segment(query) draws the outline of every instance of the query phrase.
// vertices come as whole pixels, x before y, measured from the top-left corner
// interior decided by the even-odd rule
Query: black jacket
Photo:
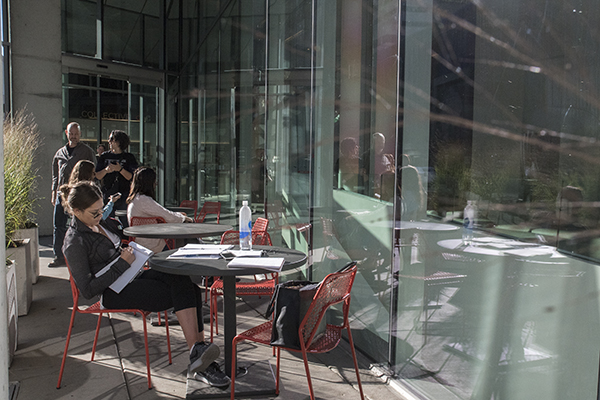
[[[82,295],[88,299],[101,294],[125,271],[129,268],[130,264],[120,258],[121,248],[115,248],[113,243],[108,238],[102,234],[94,232],[80,220],[73,216],[71,224],[67,231],[63,246],[63,252],[67,261],[74,280]],[[122,237],[122,233],[118,230],[118,222],[109,218],[108,220],[99,222],[103,228]],[[108,271],[96,279],[95,275],[111,262],[119,258],[117,262],[110,267]]]

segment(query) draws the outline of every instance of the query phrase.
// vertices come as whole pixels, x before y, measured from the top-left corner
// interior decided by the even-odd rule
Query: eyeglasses
[[[115,141],[114,137],[111,136],[108,138],[108,142],[112,142]]]
[[[89,212],[92,217],[92,218],[96,219],[97,218],[103,214],[102,210],[97,210],[94,212],[87,210],[85,211]]]

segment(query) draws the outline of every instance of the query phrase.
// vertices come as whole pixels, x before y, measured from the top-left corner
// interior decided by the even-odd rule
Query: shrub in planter
[[[31,217],[35,200],[33,195],[36,185],[37,170],[33,166],[35,155],[40,145],[40,136],[37,125],[31,115],[22,110],[6,117],[3,124],[4,158],[5,226],[6,239],[8,244],[15,239],[15,230],[25,228]]]
[[[31,217],[35,201],[34,194],[37,171],[33,165],[36,152],[40,145],[40,137],[37,125],[31,115],[22,110],[12,115],[7,115],[3,123],[4,161],[5,228],[6,242],[6,254],[9,259],[21,258],[14,267],[16,272],[18,307],[18,315],[27,315],[33,294],[31,286],[33,282],[32,273],[35,267],[31,265],[30,239],[17,240],[16,230],[27,227]],[[21,242],[21,247],[17,245]]]

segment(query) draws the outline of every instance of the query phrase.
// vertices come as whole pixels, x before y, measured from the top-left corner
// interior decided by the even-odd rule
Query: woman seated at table
[[[173,308],[180,324],[190,352],[190,369],[197,379],[214,386],[223,387],[229,385],[229,378],[221,371],[219,366],[215,361],[220,353],[219,347],[212,343],[205,343],[202,314],[202,291],[188,276],[168,274],[150,269],[144,271],[118,294],[108,287],[128,268],[135,258],[131,248],[120,249],[121,236],[116,223],[111,224],[112,220],[101,220],[103,204],[102,194],[98,186],[90,182],[80,182],[74,185],[63,185],[60,189],[63,203],[73,218],[65,238],[63,250],[73,278],[82,295],[88,299],[100,295],[103,307],[117,309],[140,309],[152,312],[158,312]],[[108,266],[109,270],[99,276],[95,274]]]
[[[75,183],[83,181],[94,182],[95,176],[95,167],[94,163],[88,160],[80,160],[73,168],[69,180],[69,185],[73,186]],[[109,217],[112,212],[115,202],[119,200],[121,196],[120,192],[109,196],[109,202],[104,206],[103,210],[102,219],[105,220]]]
[[[130,194],[127,200],[128,205],[127,212],[127,218],[131,227],[133,217],[162,217],[168,223],[174,223],[193,222],[193,218],[187,217],[184,213],[173,212],[165,208],[155,201],[156,173],[152,168],[140,167],[134,173],[131,186]],[[165,239],[140,238],[135,238],[137,243],[151,250],[155,253],[162,252],[166,244]]]

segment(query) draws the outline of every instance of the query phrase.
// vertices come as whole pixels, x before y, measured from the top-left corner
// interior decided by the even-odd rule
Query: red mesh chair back
[[[130,226],[134,226],[145,225],[153,224],[166,223],[165,219],[162,217],[132,217],[129,223]],[[175,239],[165,239],[166,244],[169,249],[175,249]],[[131,241],[135,241],[135,237],[130,237],[129,240]]]
[[[182,200],[180,204],[180,207],[185,207],[192,208],[194,209],[194,213],[193,217],[191,216],[189,217],[191,217],[195,220],[197,215],[198,209],[197,211],[198,205],[198,201],[194,200]]]
[[[257,218],[252,227],[252,232],[256,231],[258,232],[262,231],[266,231],[269,224],[269,220],[265,218],[260,217],[258,218]]]
[[[341,271],[327,275],[321,283],[304,318],[300,324],[298,332],[301,339],[301,350],[283,347],[287,351],[302,352],[311,400],[315,399],[308,362],[308,353],[325,353],[334,349],[340,342],[343,329],[347,329],[348,339],[352,352],[353,360],[361,398],[364,399],[355,350],[348,319],[350,300],[350,293],[357,271],[356,263],[352,262]],[[236,360],[237,344],[242,341],[247,340],[270,345],[272,327],[272,321],[268,321],[235,336],[233,340],[232,363],[232,371],[236,372]],[[318,327],[328,308],[337,303],[343,303],[343,319],[342,325],[326,324],[325,332],[318,333]],[[282,347],[278,346],[276,350],[277,361],[276,372],[276,394],[279,394],[280,368],[280,355]],[[235,372],[231,377],[231,400],[235,398]]]
[[[254,229],[251,233],[253,245],[261,245],[272,246],[272,242],[269,233],[265,231],[254,231]],[[223,233],[221,239],[220,244],[239,244],[239,231],[235,230],[230,230]]]
[[[217,223],[221,223],[220,222],[221,202],[216,202],[206,201],[203,205],[201,209],[198,213],[196,218],[196,222],[202,223],[205,219],[208,214],[217,214]]]
[[[80,308],[78,304],[80,293],[72,276],[68,262],[66,262],[69,273],[69,278],[73,300],[73,306],[62,360],[57,385],[58,390],[61,386],[62,379],[71,335],[76,313],[87,314],[98,314],[98,318],[92,350],[91,361],[94,361],[95,352],[103,314],[116,313],[129,313],[138,314],[142,315],[145,345],[145,349],[147,372],[148,388],[152,389],[151,379],[148,342],[146,317],[150,314],[150,312],[138,309],[111,309],[103,308],[99,301],[85,308]],[[172,364],[172,360],[167,311],[164,311],[167,342],[169,360],[169,364]]]

